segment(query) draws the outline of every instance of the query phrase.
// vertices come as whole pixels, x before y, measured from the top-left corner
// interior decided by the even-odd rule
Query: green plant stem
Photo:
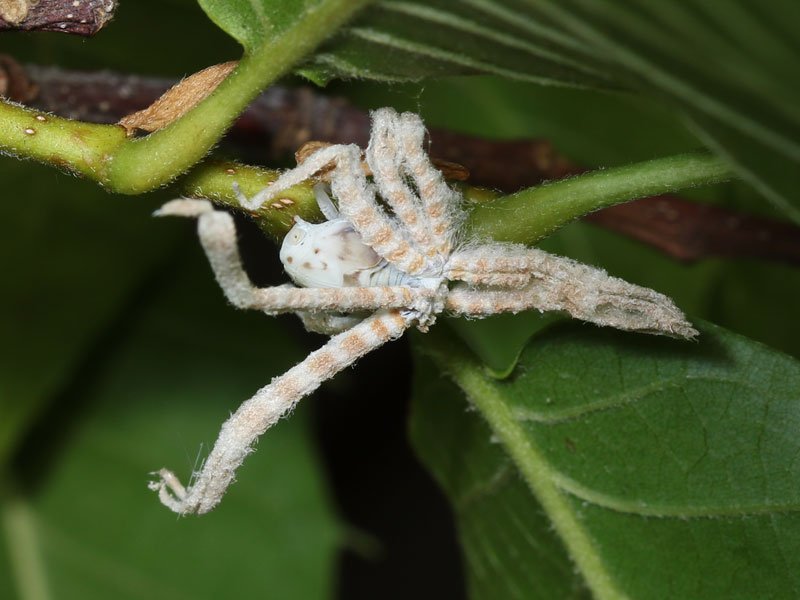
[[[32,158],[87,177],[117,193],[138,194],[155,189],[174,179],[204,157],[242,111],[259,92],[288,71],[362,7],[368,0],[324,0],[305,12],[292,27],[264,43],[243,58],[238,66],[215,91],[193,109],[163,129],[139,139],[126,138],[123,128],[116,125],[97,125],[46,115],[10,102],[0,100],[0,151],[24,158]]]
[[[279,176],[279,172],[246,165],[230,161],[208,160],[194,169],[185,177],[181,179],[178,186],[179,192],[186,196],[198,198],[206,198],[235,210],[250,214],[263,231],[279,242],[292,226],[294,216],[298,216],[309,222],[316,222],[324,220],[319,210],[314,196],[312,182],[307,182],[293,187],[282,193],[277,200],[265,204],[256,211],[245,211],[233,194],[233,185],[235,181],[246,196],[251,197],[271,183]]]
[[[603,561],[594,541],[570,506],[569,500],[556,485],[552,475],[552,468],[540,451],[526,434],[492,383],[485,376],[481,363],[440,327],[425,336],[422,346],[423,352],[431,357],[441,370],[449,375],[466,394],[470,402],[480,413],[515,464],[517,469],[551,521],[572,559],[595,597],[599,599],[622,599],[627,597],[618,587]]]
[[[127,141],[124,128],[114,125],[99,125],[61,118],[6,101],[0,100],[0,151],[21,158],[29,158],[64,169],[70,172],[81,175],[105,185],[108,184],[106,170],[114,151]]]
[[[467,226],[478,236],[503,241],[534,244],[573,220],[602,208],[640,198],[675,192],[691,187],[722,182],[735,176],[730,166],[721,159],[707,153],[693,153],[662,158],[604,170],[600,170],[524,190],[478,207],[471,213]]]
[[[668,157],[589,173],[535,187],[504,197],[488,190],[457,184],[469,202],[475,204],[467,223],[469,230],[478,236],[519,243],[534,244],[561,227],[584,215],[602,208],[640,198],[723,181],[734,176],[730,169],[722,160],[704,152]],[[208,198],[237,210],[242,210],[233,194],[231,184],[236,180],[246,195],[251,196],[276,178],[278,172],[232,163],[206,161],[180,182],[179,190],[188,196]],[[304,184],[283,192],[282,196],[291,200],[293,205],[275,208],[271,203],[251,214],[266,233],[280,240],[291,226],[294,214],[310,221],[320,221],[322,217],[316,206],[311,185]]]
[[[237,67],[214,92],[191,111],[165,128],[141,139],[132,141],[121,148],[112,164],[109,175],[114,190],[122,193],[137,194],[157,188],[186,170],[205,156],[241,112],[261,90],[286,73],[319,44],[366,4],[366,0],[327,0],[308,10],[296,24],[283,33],[259,46],[253,53],[243,58]]]

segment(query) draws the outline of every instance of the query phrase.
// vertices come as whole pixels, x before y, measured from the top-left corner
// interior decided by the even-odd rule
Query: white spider
[[[289,188],[330,167],[330,188],[336,207],[320,183],[314,190],[326,222],[314,225],[297,218],[279,252],[286,271],[296,284],[269,288],[254,288],[242,266],[233,220],[227,212],[215,211],[209,201],[183,199],[170,202],[155,214],[198,217],[199,236],[219,284],[230,302],[238,307],[257,309],[271,315],[297,311],[307,328],[334,336],[320,349],[258,391],[224,423],[215,446],[187,490],[170,470],[162,469],[150,485],[167,507],[180,514],[208,512],[219,502],[258,437],[322,383],[370,351],[399,336],[413,325],[425,332],[441,312],[474,317],[533,309],[568,312],[573,317],[605,326],[689,338],[698,334],[668,297],[609,276],[604,271],[520,245],[460,239],[460,225],[463,220],[460,195],[447,185],[441,173],[434,168],[423,149],[425,130],[419,116],[386,108],[373,112],[372,133],[365,157],[373,182],[364,174],[361,149],[354,145],[334,145],[318,151],[249,200],[236,190],[243,207],[254,210]],[[348,314],[375,311],[365,318]]]

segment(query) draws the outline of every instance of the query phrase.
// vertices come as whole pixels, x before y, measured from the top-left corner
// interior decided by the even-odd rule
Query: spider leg
[[[352,146],[353,151],[339,154],[336,160],[334,171],[331,177],[331,191],[338,200],[340,214],[350,222],[366,244],[371,247],[382,257],[402,271],[411,275],[422,275],[428,265],[427,257],[414,244],[397,220],[388,214],[377,202],[375,186],[367,181],[361,165],[361,155],[356,146]]]
[[[325,184],[321,183],[317,183],[313,189],[316,201],[320,210],[325,218],[330,221],[340,218],[340,215],[337,208],[328,195],[325,188]]]
[[[248,200],[238,189],[238,184],[233,188],[241,206],[249,210],[257,210],[265,203],[275,198],[278,194],[311,178],[319,171],[331,164],[338,164],[340,157],[356,153],[360,156],[360,149],[355,145],[334,145],[319,150],[310,156],[296,167],[280,175],[276,180]]]
[[[303,310],[308,311],[349,312],[361,310],[377,310],[383,308],[419,308],[429,302],[435,291],[404,286],[378,287],[311,288],[298,288],[288,284],[276,287],[260,288],[253,285],[244,269],[238,248],[235,225],[232,216],[224,211],[215,211],[211,203],[205,200],[180,199],[167,203],[155,214],[159,216],[178,216],[197,217],[199,236],[216,278],[226,297],[232,304],[240,308],[261,310],[269,314],[276,314]]]
[[[436,250],[440,256],[449,257],[456,241],[456,233],[460,229],[464,216],[460,208],[460,194],[448,186],[442,173],[432,165],[424,146],[424,138],[426,130],[418,114],[407,112],[399,115],[400,126],[398,131],[406,166],[419,192],[428,225],[436,242]]]
[[[608,275],[605,271],[584,265],[566,258],[548,254],[540,250],[531,249],[537,256],[532,257],[538,268],[533,271],[531,283],[521,289],[474,289],[463,285],[454,287],[446,298],[446,309],[453,313],[479,317],[505,312],[516,313],[525,310],[536,309],[540,311],[564,311],[576,318],[603,326],[627,330],[659,334],[682,338],[693,338],[698,334],[671,299],[657,292]]]
[[[294,407],[298,401],[315,390],[322,383],[370,351],[399,336],[413,324],[414,316],[396,311],[382,311],[371,316],[351,329],[333,337],[323,346],[284,374],[275,378],[242,405],[223,425],[214,447],[191,485],[186,489],[171,471],[164,469],[158,472],[159,478],[148,486],[158,492],[161,502],[178,514],[205,513],[214,508],[234,479],[236,470],[250,452],[258,437]]]
[[[533,274],[538,271],[537,266],[540,261],[538,250],[515,244],[496,243],[463,248],[455,252],[448,263],[445,277],[450,280],[463,281],[471,285],[482,286],[495,286],[511,288],[521,288],[529,283]]]
[[[399,116],[393,109],[385,108],[372,112],[372,126],[369,144],[365,152],[367,161],[382,197],[387,203],[397,218],[403,225],[412,241],[426,256],[429,260],[435,260],[438,255],[438,246],[435,241],[421,200],[405,181],[405,157],[400,146],[404,132],[399,123]]]

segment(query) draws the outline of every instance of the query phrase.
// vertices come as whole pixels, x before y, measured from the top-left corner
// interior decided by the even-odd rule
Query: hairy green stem
[[[10,566],[10,576],[14,581],[19,597],[23,600],[49,600],[52,596],[49,590],[45,568],[42,558],[41,540],[37,530],[34,514],[26,499],[21,496],[15,486],[7,479],[0,483],[3,488],[0,492],[0,525],[5,536]]]
[[[106,170],[113,152],[127,141],[124,129],[118,126],[93,124],[61,118],[6,101],[0,100],[0,152],[23,158],[29,158],[76,173],[103,184],[107,183]]]
[[[519,243],[534,244],[561,227],[584,215],[608,206],[640,198],[723,181],[734,176],[730,168],[720,159],[704,152],[668,157],[589,173],[535,187],[504,197],[488,190],[457,184],[469,202],[475,205],[466,226],[478,236]],[[253,195],[277,177],[277,172],[231,163],[207,161],[180,182],[180,189],[185,195],[208,198],[237,210],[242,210],[232,193],[232,182],[236,181],[248,197]],[[282,197],[290,200],[291,204],[270,203],[252,214],[263,230],[276,239],[280,239],[292,225],[292,217],[296,214],[309,221],[321,221],[310,184],[304,184],[283,192]]]
[[[232,209],[250,214],[263,231],[279,242],[292,226],[294,216],[298,216],[309,222],[316,222],[324,220],[318,208],[313,191],[313,182],[306,182],[284,191],[277,199],[264,205],[255,211],[247,211],[242,208],[233,193],[233,182],[237,183],[244,195],[250,198],[278,178],[280,172],[246,165],[230,161],[208,160],[179,181],[178,190],[185,196],[197,198],[205,198]]]
[[[326,0],[308,10],[296,24],[283,33],[259,46],[252,54],[245,56],[237,67],[213,93],[191,111],[165,128],[141,139],[132,141],[121,148],[114,160],[109,175],[114,190],[123,193],[136,194],[151,190],[169,181],[203,158],[229,127],[242,110],[269,84],[286,73],[304,57],[366,4],[366,0]]]
[[[7,101],[0,101],[0,151],[24,158],[32,158],[88,177],[114,192],[130,194],[144,193],[168,183],[202,159],[217,142],[239,114],[261,90],[286,73],[366,4],[369,0],[324,0],[308,10],[287,30],[260,45],[244,57],[236,68],[217,89],[193,109],[163,129],[139,139],[127,139],[123,128],[116,125],[95,125],[47,115]]]
[[[691,187],[722,182],[735,176],[730,166],[721,159],[707,153],[693,153],[662,158],[604,170],[600,170],[524,190],[477,207],[470,216],[468,226],[478,236],[519,243],[534,244],[573,220],[602,208],[640,198],[675,192]]]

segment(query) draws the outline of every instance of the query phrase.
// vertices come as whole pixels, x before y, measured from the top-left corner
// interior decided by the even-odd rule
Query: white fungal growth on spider
[[[233,220],[227,212],[215,210],[208,200],[177,199],[166,204],[155,214],[197,217],[199,236],[217,280],[229,301],[237,307],[260,310],[270,315],[296,312],[308,329],[334,336],[321,348],[258,391],[226,421],[211,452],[187,489],[172,472],[163,468],[151,485],[165,505],[180,514],[209,512],[219,502],[259,436],[322,383],[370,351],[399,336],[411,326],[426,331],[442,313],[476,317],[527,310],[560,311],[601,326],[687,338],[698,335],[678,308],[664,295],[607,275],[604,271],[533,248],[507,243],[465,241],[459,236],[463,215],[460,195],[448,185],[424,152],[425,128],[419,116],[386,108],[373,112],[372,132],[365,159],[373,177],[371,182],[364,173],[361,149],[354,145],[334,145],[319,150],[249,200],[234,187],[242,206],[252,211],[279,198],[283,191],[330,168],[330,197],[324,183],[314,187],[318,203],[327,222],[312,225],[298,218],[283,243],[279,256],[294,284],[268,288],[254,287],[241,264]]]

